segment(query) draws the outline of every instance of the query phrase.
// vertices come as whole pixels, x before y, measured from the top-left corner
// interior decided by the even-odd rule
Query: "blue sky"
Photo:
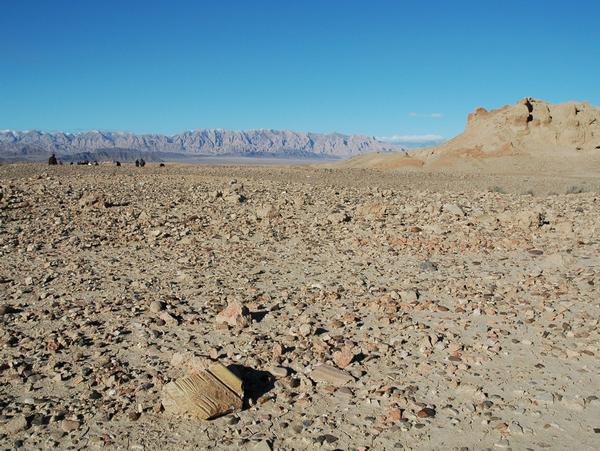
[[[0,13],[0,129],[83,130],[95,129],[172,134],[195,128],[253,129],[266,128],[322,132],[358,133],[376,136],[411,136],[416,142],[429,135],[450,137],[462,131],[468,112],[479,106],[498,107],[529,95],[558,103],[569,99],[586,100],[600,106],[600,3],[595,1],[512,0],[496,1],[355,1],[351,0],[291,1],[135,1],[22,0],[3,2]]]

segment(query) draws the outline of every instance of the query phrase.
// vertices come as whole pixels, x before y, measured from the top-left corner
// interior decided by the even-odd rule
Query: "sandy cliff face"
[[[475,156],[480,156],[545,153],[570,153],[600,150],[600,110],[586,102],[569,102],[561,104],[553,104],[530,98],[525,98],[516,104],[490,111],[480,108],[469,115],[464,133],[431,151],[422,152],[422,154],[440,155],[450,153],[470,152]]]
[[[379,154],[359,157],[350,161],[347,165],[353,167],[369,167],[386,169],[411,168],[477,170],[492,170],[498,172],[566,172],[576,173],[582,171],[600,173],[600,110],[586,102],[569,102],[561,104],[553,104],[531,98],[526,98],[514,104],[490,111],[480,107],[468,116],[465,131],[453,139],[439,146],[408,153]]]

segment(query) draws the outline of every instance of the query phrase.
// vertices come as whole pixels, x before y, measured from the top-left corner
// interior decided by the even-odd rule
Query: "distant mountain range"
[[[146,134],[140,135],[124,132],[91,131],[78,133],[27,131],[0,131],[0,160],[42,160],[52,153],[66,160],[78,159],[79,155],[97,159],[114,159],[118,157],[125,161],[141,157],[155,161],[159,160],[182,159],[206,156],[253,156],[277,158],[345,158],[367,153],[401,150],[400,146],[382,142],[373,137],[357,135],[325,134],[270,130],[232,131],[216,129],[203,129],[170,136],[155,134]]]

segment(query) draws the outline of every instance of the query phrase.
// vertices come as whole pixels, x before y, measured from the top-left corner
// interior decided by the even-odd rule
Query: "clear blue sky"
[[[478,106],[497,107],[530,95],[555,102],[582,98],[600,106],[600,1],[513,0],[495,1],[377,1],[330,0],[310,1],[201,1],[17,0],[2,2],[0,13],[0,129],[82,130],[95,129],[172,133],[199,128],[239,129],[266,128],[324,132],[360,133],[377,136],[435,134],[450,137],[462,131],[467,113]]]

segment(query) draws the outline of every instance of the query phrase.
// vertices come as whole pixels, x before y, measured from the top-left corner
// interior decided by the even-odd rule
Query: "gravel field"
[[[600,449],[600,178],[402,172],[281,166],[205,166],[191,165],[94,167],[17,164],[0,166],[0,447],[8,449],[192,449],[457,449],[564,449],[593,450]],[[163,386],[210,360],[221,362],[244,381],[243,408],[210,421],[169,413],[163,406]]]

